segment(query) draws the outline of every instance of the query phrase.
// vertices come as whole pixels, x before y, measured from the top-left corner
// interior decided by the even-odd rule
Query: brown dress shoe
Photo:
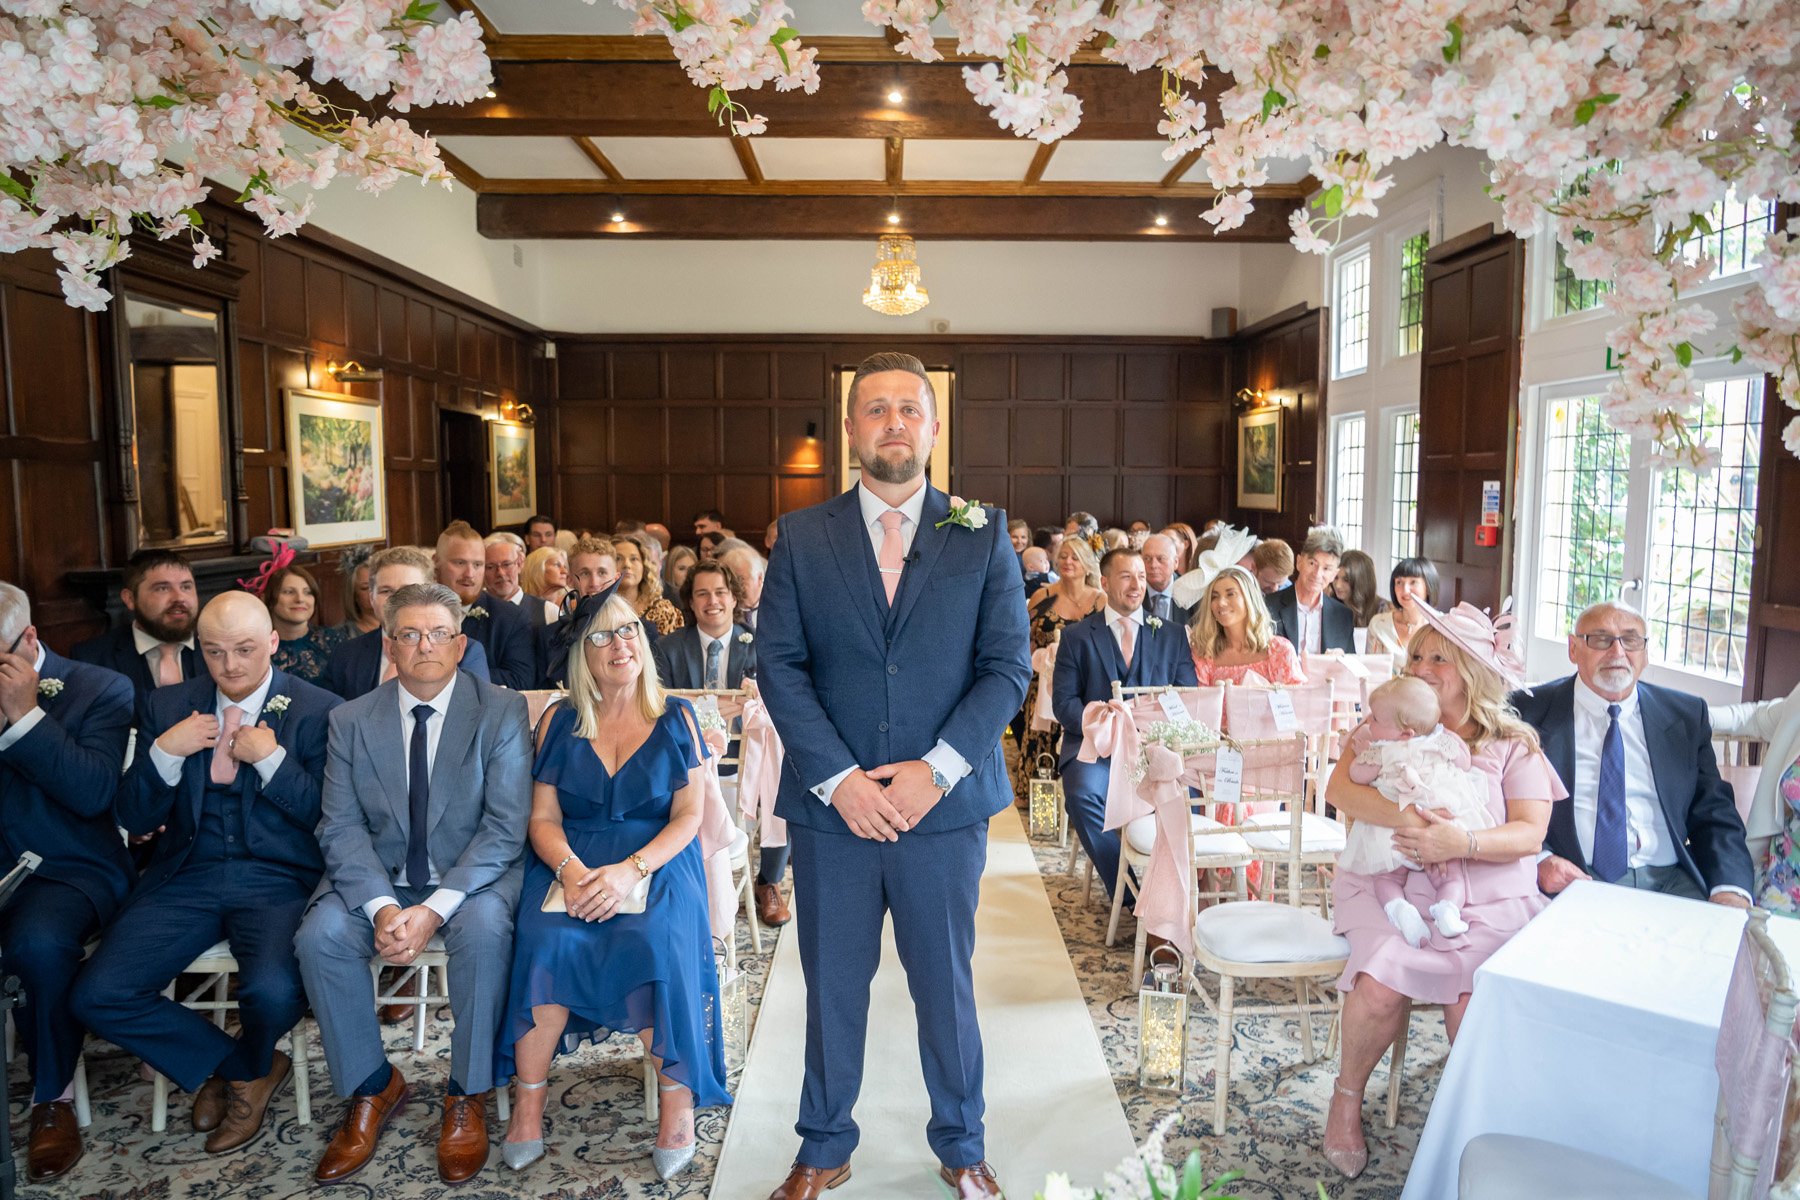
[[[326,1184],[339,1182],[352,1176],[371,1160],[382,1128],[404,1105],[409,1090],[405,1078],[394,1068],[387,1086],[375,1095],[351,1097],[349,1109],[330,1142],[314,1174],[317,1181]]]
[[[269,1102],[290,1073],[291,1065],[289,1057],[280,1051],[274,1051],[270,1072],[262,1078],[245,1082],[231,1081],[226,1082],[225,1112],[218,1125],[207,1137],[204,1147],[208,1153],[217,1154],[237,1149],[254,1139],[261,1131]]]
[[[207,1080],[195,1095],[192,1106],[192,1123],[196,1132],[209,1133],[216,1129],[223,1119],[227,1104],[227,1084],[220,1078],[215,1076]]]
[[[796,1162],[784,1182],[770,1195],[769,1200],[813,1200],[827,1190],[838,1187],[850,1178],[850,1166],[848,1162],[836,1168],[823,1168],[806,1166]]]
[[[758,921],[765,927],[779,927],[791,921],[791,913],[782,896],[779,885],[759,882],[755,884],[754,891],[757,904]]]
[[[418,1010],[414,1004],[394,1003],[378,1006],[379,1020],[384,1024],[398,1024],[414,1017]],[[383,994],[392,994],[402,974],[402,969],[385,965],[380,972],[380,989]]]
[[[973,1197],[994,1197],[1003,1200],[1004,1196],[991,1166],[984,1160],[971,1166],[960,1168],[941,1167],[939,1174],[941,1179],[959,1200],[968,1200]]]
[[[490,1146],[486,1122],[487,1092],[474,1095],[447,1095],[437,1148],[438,1175],[446,1184],[457,1184],[468,1181],[481,1171],[488,1158]]]
[[[60,1177],[72,1169],[83,1155],[84,1147],[72,1103],[63,1100],[33,1105],[31,1112],[27,1156],[26,1183],[42,1184]]]

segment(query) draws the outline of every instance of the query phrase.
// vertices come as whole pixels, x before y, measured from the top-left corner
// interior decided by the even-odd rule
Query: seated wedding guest
[[[1058,572],[1050,583],[1031,591],[1027,598],[1032,652],[1055,645],[1066,627],[1104,609],[1106,601],[1098,559],[1085,541],[1066,538],[1057,553]],[[1021,805],[1027,801],[1030,779],[1037,775],[1045,753],[1056,759],[1061,729],[1053,723],[1049,729],[1034,729],[1030,719],[1036,710],[1041,683],[1039,673],[1034,670],[1015,728],[1022,729],[1020,757],[1013,763],[1015,796]],[[1052,765],[1051,775],[1060,777],[1060,770]]]
[[[1177,549],[1175,573],[1179,575],[1191,570],[1195,562],[1197,537],[1191,526],[1182,522],[1175,522],[1161,529],[1161,533],[1174,539],[1176,543]]]
[[[1077,756],[1083,744],[1081,717],[1088,702],[1111,700],[1114,680],[1126,686],[1196,686],[1193,663],[1181,625],[1146,616],[1142,609],[1145,586],[1142,556],[1128,549],[1110,551],[1102,561],[1105,607],[1064,630],[1053,676],[1053,708],[1063,731],[1060,761],[1066,812],[1109,896],[1114,890],[1120,852],[1118,832],[1103,830],[1110,763],[1108,759],[1083,764]]]
[[[1008,521],[1008,535],[1015,554],[1022,557],[1025,551],[1031,544],[1031,528],[1028,522],[1021,519],[1014,518]]]
[[[408,1082],[387,1060],[374,1001],[370,960],[406,968],[438,933],[448,956],[448,992],[453,1022],[448,1082],[437,1144],[437,1172],[443,1183],[463,1183],[481,1171],[490,1152],[486,1120],[521,877],[520,859],[529,804],[530,734],[526,699],[456,669],[468,637],[460,632],[460,596],[440,584],[403,587],[384,606],[384,636],[397,670],[394,680],[341,708],[331,721],[319,833],[326,873],[294,941],[336,1094],[351,1101],[314,1174],[319,1184],[343,1181],[368,1163],[385,1122],[407,1097]]]
[[[1101,533],[1102,552],[1109,552],[1116,549],[1130,549],[1130,540],[1126,530],[1110,527]]]
[[[379,628],[379,615],[370,608],[367,562],[376,548],[367,544],[346,549],[340,557],[339,565],[342,606],[347,619],[333,628],[339,645],[346,641]]]
[[[1241,685],[1252,672],[1266,683],[1288,685],[1306,682],[1295,649],[1287,639],[1275,633],[1262,596],[1248,571],[1234,564],[1223,568],[1209,583],[1196,606],[1189,633],[1196,676],[1203,686],[1226,682]]]
[[[684,546],[672,547],[665,558],[662,575],[666,595],[680,595],[699,558],[692,548]]]
[[[22,1004],[12,1015],[29,1070],[31,1107],[25,1183],[42,1184],[66,1174],[82,1156],[83,1144],[72,1105],[74,1077],[85,1031],[69,1008],[69,996],[89,941],[120,907],[136,875],[117,830],[114,802],[132,720],[133,692],[130,682],[114,671],[65,659],[41,644],[26,594],[14,585],[0,582],[0,693],[0,865],[8,869],[27,851],[44,861],[0,909],[0,946],[7,974],[17,977],[23,987]]]
[[[330,655],[322,685],[345,700],[358,698],[394,677],[396,667],[388,654],[380,628],[339,645]],[[388,598],[403,587],[433,582],[435,569],[432,555],[421,547],[403,545],[383,548],[369,558],[369,599],[376,612],[382,611]],[[470,642],[462,658],[461,669],[487,682],[489,678],[486,654],[478,642]]]
[[[758,613],[768,562],[752,548],[738,541],[735,545],[721,544],[719,559],[731,568],[742,584],[744,599],[737,609],[736,619],[754,634],[757,629]]]
[[[1141,534],[1147,537],[1152,532],[1148,522],[1139,519],[1131,521],[1128,525],[1127,532],[1135,536]]]
[[[779,534],[778,521],[771,521],[766,528],[763,544],[765,554],[772,554]]]
[[[272,662],[276,668],[315,684],[322,683],[330,655],[345,639],[338,634],[338,626],[318,628],[314,623],[319,613],[320,592],[315,578],[303,567],[291,565],[273,572],[264,582],[262,595],[279,640]]]
[[[140,550],[127,559],[119,597],[131,619],[104,634],[73,646],[71,659],[109,668],[129,678],[140,701],[151,689],[195,678],[201,669],[195,649],[195,623],[200,607],[193,573],[184,557],[170,550]]]
[[[519,691],[537,686],[538,674],[532,622],[518,608],[484,589],[486,566],[485,549],[481,535],[464,521],[458,520],[447,526],[438,538],[435,554],[436,580],[456,592],[464,606],[463,632],[483,646],[493,682]]]
[[[1295,569],[1295,557],[1289,544],[1284,539],[1273,538],[1260,541],[1252,550],[1252,571],[1265,598],[1290,587]]]
[[[1400,560],[1390,572],[1390,592],[1391,606],[1376,614],[1369,622],[1365,648],[1368,653],[1391,652],[1395,657],[1397,666],[1403,670],[1407,657],[1406,647],[1413,633],[1426,623],[1419,601],[1435,607],[1438,601],[1439,576],[1435,567],[1428,559],[1413,557]]]
[[[520,585],[526,594],[542,600],[548,604],[547,619],[552,622],[560,617],[562,596],[569,591],[567,553],[552,545],[533,550],[527,555],[525,564],[520,573]]]
[[[132,836],[161,830],[148,866],[76,981],[71,1010],[90,1030],[149,1064],[194,1096],[193,1121],[210,1154],[237,1149],[259,1135],[270,1100],[290,1073],[290,1060],[275,1048],[306,1008],[292,939],[323,866],[316,835],[329,715],[339,698],[271,666],[277,641],[266,606],[247,592],[226,592],[209,601],[196,624],[208,676],[153,692],[140,704],[138,751],[117,792],[117,819]],[[236,961],[237,1037],[163,993],[194,958],[223,939]]]
[[[659,553],[665,557],[672,544],[672,535],[667,526],[656,522],[650,522],[645,525],[644,532],[656,543]]]
[[[637,1033],[658,1073],[661,1115],[651,1158],[660,1179],[669,1180],[689,1166],[695,1153],[694,1108],[729,1104],[712,945],[700,844],[703,745],[691,704],[665,695],[641,635],[641,618],[621,597],[578,609],[581,632],[567,663],[570,700],[554,708],[539,738],[529,832],[530,845],[497,1072],[516,1072],[515,1107],[502,1150],[507,1166],[520,1171],[542,1155],[545,1087],[555,1054],[614,1031]]]
[[[1333,883],[1335,931],[1350,941],[1349,961],[1337,985],[1344,992],[1341,1060],[1323,1136],[1324,1157],[1343,1175],[1354,1179],[1366,1166],[1367,1152],[1361,1122],[1363,1095],[1372,1069],[1396,1038],[1413,1002],[1443,1004],[1448,1035],[1454,1040],[1466,1008],[1476,969],[1541,909],[1533,862],[1552,814],[1566,794],[1532,730],[1507,703],[1507,689],[1519,684],[1523,666],[1511,651],[1508,619],[1497,630],[1484,614],[1465,603],[1446,615],[1425,611],[1431,626],[1412,641],[1409,672],[1436,691],[1442,725],[1467,742],[1474,767],[1489,778],[1488,808],[1496,827],[1473,833],[1389,802],[1373,787],[1351,781],[1356,755],[1347,748],[1330,777],[1326,798],[1355,821],[1390,827],[1396,851],[1425,866],[1457,862],[1467,871],[1468,900],[1460,915],[1471,929],[1449,939],[1435,932],[1414,948],[1384,912],[1368,877],[1339,869]],[[1410,872],[1406,899],[1428,903],[1433,886],[1424,872]]]
[[[1048,555],[1042,548],[1035,546],[1028,546],[1021,557],[1024,590],[1029,595],[1056,582],[1059,577],[1051,572]]]
[[[1177,575],[1176,566],[1178,549],[1174,538],[1163,534],[1146,536],[1140,552],[1144,562],[1146,585],[1145,612],[1149,615],[1184,626],[1190,624],[1192,611],[1176,602],[1169,591]]]
[[[585,535],[572,530],[564,529],[558,529],[556,533],[552,544],[566,555],[580,538]]]
[[[564,602],[565,613],[560,621],[538,632],[538,657],[543,666],[542,687],[563,688],[568,646],[576,634],[568,614],[581,600],[603,593],[611,595],[619,578],[615,548],[611,540],[587,536],[578,541],[570,554],[572,587]]]
[[[499,532],[488,535],[484,540],[484,583],[487,592],[501,601],[513,605],[535,629],[557,619],[559,612],[553,607],[529,602],[540,598],[525,588],[522,578],[527,552],[521,538],[511,533]]]
[[[713,529],[701,534],[698,539],[697,550],[698,556],[701,561],[708,561],[716,558],[718,545],[725,540],[727,536],[723,530]]]
[[[1714,733],[1755,737],[1767,743],[1748,821],[1748,836],[1753,847],[1767,846],[1757,904],[1788,916],[1800,915],[1800,779],[1800,685],[1794,691],[1784,698],[1713,707],[1709,710]]]
[[[725,519],[723,514],[717,510],[704,510],[695,514],[693,521],[693,532],[697,539],[711,533],[717,533],[723,530]]]
[[[1372,557],[1358,549],[1347,549],[1342,558],[1339,571],[1330,588],[1331,594],[1352,611],[1355,629],[1365,629],[1373,618],[1388,609],[1388,603],[1380,595]]]
[[[1100,529],[1097,519],[1090,513],[1083,511],[1077,511],[1070,514],[1065,520],[1063,530],[1065,537],[1079,537],[1091,540],[1099,535]]]
[[[1514,695],[1511,703],[1540,736],[1545,756],[1568,786],[1572,801],[1552,814],[1537,877],[1543,891],[1554,896],[1574,880],[1588,878],[1739,907],[1749,907],[1754,880],[1745,827],[1736,809],[1732,788],[1718,776],[1707,706],[1701,698],[1640,681],[1648,660],[1647,626],[1642,615],[1621,603],[1600,603],[1581,612],[1567,643],[1576,674]]]
[[[1034,528],[1032,533],[1031,544],[1045,550],[1047,555],[1054,555],[1054,544],[1060,541],[1061,533],[1058,529],[1048,526]]]
[[[557,529],[554,519],[547,515],[537,514],[528,519],[524,527],[523,539],[528,554],[538,549],[555,545]]]
[[[1316,654],[1335,649],[1348,653],[1355,653],[1354,618],[1350,610],[1329,593],[1330,586],[1338,571],[1344,549],[1341,537],[1331,527],[1319,526],[1309,531],[1298,556],[1293,586],[1268,595],[1267,604],[1277,631],[1303,654]]]
[[[664,594],[662,580],[650,564],[649,538],[639,532],[617,536],[613,544],[619,569],[618,592],[659,636],[665,636],[682,626],[684,618],[676,605]]]

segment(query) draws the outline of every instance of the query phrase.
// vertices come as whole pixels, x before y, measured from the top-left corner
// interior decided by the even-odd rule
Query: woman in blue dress
[[[616,1031],[637,1033],[659,1071],[660,1122],[652,1160],[664,1180],[686,1168],[694,1155],[693,1108],[729,1104],[703,863],[700,845],[702,742],[691,704],[663,694],[639,617],[624,599],[593,597],[571,619],[582,634],[568,655],[568,701],[555,707],[540,729],[529,837],[531,848],[518,913],[509,996],[497,1058],[498,1076],[515,1075],[516,1097],[502,1158],[516,1171],[541,1157],[545,1088],[553,1057]],[[621,903],[648,876],[648,899],[641,912],[620,912]],[[555,882],[560,882],[567,912],[543,912],[543,901]]]

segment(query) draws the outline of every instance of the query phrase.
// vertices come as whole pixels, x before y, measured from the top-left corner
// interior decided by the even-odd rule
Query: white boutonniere
[[[264,706],[264,713],[278,715],[285,712],[291,703],[291,698],[286,695],[276,695],[268,700]]]
[[[479,605],[469,606],[465,613],[466,618],[472,618],[477,619],[486,618],[490,616],[489,612],[482,606]]]
[[[754,642],[754,634],[748,631],[744,631],[738,636],[737,640],[740,644],[749,645]]]
[[[1154,631],[1160,629],[1164,622],[1160,617],[1152,615],[1146,619],[1146,624],[1148,628]]]
[[[62,692],[65,685],[64,681],[54,678],[42,678],[37,685],[37,691],[40,696],[47,698],[53,698]]]
[[[950,511],[946,517],[935,524],[933,528],[940,528],[946,524],[952,524],[973,530],[984,528],[988,521],[987,513],[979,500],[966,501],[953,495],[950,499]]]

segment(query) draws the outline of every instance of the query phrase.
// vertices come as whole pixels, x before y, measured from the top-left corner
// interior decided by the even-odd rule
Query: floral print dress
[[[1771,846],[1764,884],[1759,902],[1764,907],[1791,916],[1800,916],[1800,758],[1796,758],[1781,775],[1777,791],[1786,806],[1786,818],[1783,829]]]
[[[1036,706],[1040,683],[1038,674],[1034,671],[1027,691],[1021,720],[1024,731],[1019,759],[1014,765],[1015,794],[1020,805],[1028,802],[1029,780],[1036,776],[1041,756],[1049,754],[1048,766],[1051,777],[1060,777],[1060,771],[1056,763],[1061,727],[1054,724],[1047,730],[1034,729],[1031,724],[1031,715]],[[1045,597],[1031,613],[1030,633],[1031,647],[1034,652],[1052,644],[1063,629],[1074,621],[1057,613],[1055,593]]]

